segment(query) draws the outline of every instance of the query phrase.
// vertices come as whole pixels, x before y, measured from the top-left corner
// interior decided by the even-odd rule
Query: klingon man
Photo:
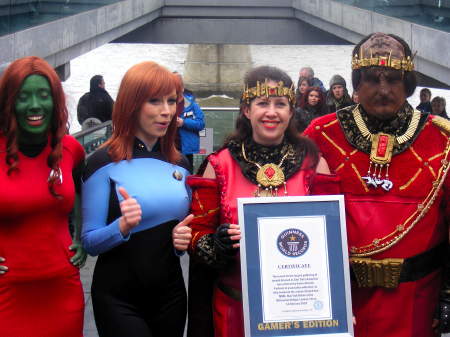
[[[341,178],[341,186],[346,202],[348,241],[353,280],[352,285],[353,310],[356,320],[355,337],[432,337],[438,329],[445,332],[449,330],[449,321],[434,319],[439,302],[441,314],[448,319],[449,313],[448,299],[450,295],[441,289],[447,284],[443,280],[443,267],[447,260],[450,180],[448,176],[450,153],[450,123],[441,118],[414,110],[405,99],[413,94],[416,86],[412,53],[407,43],[397,36],[375,33],[364,38],[354,49],[352,57],[352,80],[354,89],[358,92],[360,104],[345,108],[315,120],[304,133],[316,142],[330,167]]]

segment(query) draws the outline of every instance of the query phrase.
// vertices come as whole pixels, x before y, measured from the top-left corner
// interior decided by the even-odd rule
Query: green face
[[[15,103],[15,113],[20,133],[20,141],[31,142],[31,143],[38,139],[42,139],[46,137],[51,122],[53,111],[53,102],[50,85],[48,81],[44,76],[38,75],[31,75],[25,79],[21,87]]]

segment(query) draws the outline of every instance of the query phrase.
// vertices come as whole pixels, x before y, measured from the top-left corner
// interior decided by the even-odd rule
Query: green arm
[[[81,242],[81,228],[82,224],[81,217],[81,197],[79,193],[76,193],[72,220],[74,224],[73,242],[69,249],[75,251],[75,255],[69,261],[76,267],[80,268],[86,263],[87,254],[83,248]]]

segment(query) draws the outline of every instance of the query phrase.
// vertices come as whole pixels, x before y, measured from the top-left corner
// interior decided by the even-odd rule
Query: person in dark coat
[[[297,129],[301,132],[310,124],[312,120],[316,118],[324,115],[328,113],[327,107],[325,103],[325,96],[321,89],[313,86],[308,88],[303,96],[298,108],[296,108],[295,112],[295,116],[297,123]]]
[[[416,109],[426,113],[432,113],[432,106],[430,101],[432,95],[430,89],[426,88],[422,88],[420,92],[420,103],[416,108]]]
[[[330,83],[330,88],[327,93],[326,99],[326,103],[329,113],[334,112],[345,107],[350,106],[354,104],[351,98],[348,93],[345,80],[341,75],[336,74],[331,78]]]
[[[100,75],[95,75],[90,80],[90,91],[84,94],[79,100],[77,108],[77,116],[78,122],[82,125],[85,120],[89,118],[96,118],[102,123],[111,120],[114,101],[105,89],[105,83],[103,77]]]

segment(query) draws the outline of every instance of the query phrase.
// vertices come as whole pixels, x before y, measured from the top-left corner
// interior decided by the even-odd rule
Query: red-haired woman
[[[302,132],[310,124],[312,120],[316,118],[324,115],[328,113],[325,95],[319,87],[309,87],[305,92],[301,99],[298,107],[295,112],[295,116],[297,123],[297,128]]]
[[[99,336],[131,336],[135,337],[164,336],[182,337],[184,329],[186,316],[186,293],[179,260],[171,240],[172,231],[175,226],[183,226],[182,231],[186,231],[186,240],[190,239],[190,227],[184,226],[193,216],[186,217],[190,203],[190,195],[184,180],[188,174],[188,163],[175,148],[177,102],[182,99],[183,90],[179,76],[153,62],[143,62],[129,69],[122,80],[112,114],[113,132],[111,139],[89,158],[83,178],[83,228],[82,239],[85,249],[92,255],[99,255],[93,276],[92,291],[94,314]]]
[[[0,335],[12,337],[35,336],[39,337],[82,336],[83,314],[84,308],[83,293],[77,266],[82,266],[85,258],[79,243],[74,238],[73,245],[68,228],[68,217],[74,206],[75,197],[79,174],[84,160],[84,150],[76,140],[66,134],[68,117],[62,85],[55,71],[46,61],[37,57],[26,57],[15,61],[5,70],[0,81],[0,185],[2,189],[0,202]],[[70,250],[78,250],[76,255]],[[79,229],[78,222],[75,227]]]

